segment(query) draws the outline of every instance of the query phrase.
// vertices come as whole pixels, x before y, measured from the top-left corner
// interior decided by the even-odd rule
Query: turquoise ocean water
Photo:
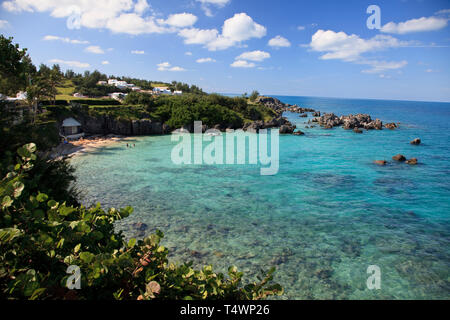
[[[101,201],[104,207],[121,207],[132,204],[136,213],[116,226],[129,237],[142,237],[158,228],[165,233],[164,245],[170,248],[172,261],[194,261],[196,267],[211,262],[216,270],[225,272],[229,265],[236,265],[252,279],[260,269],[277,266],[275,278],[285,289],[285,299],[450,299],[450,103],[341,99],[302,97],[277,97],[284,102],[337,114],[367,113],[386,122],[402,122],[398,130],[370,131],[358,134],[338,128],[330,130],[304,128],[306,119],[294,114],[284,114],[304,132],[305,136],[280,136],[280,170],[276,176],[261,176],[259,165],[177,166],[171,162],[171,152],[176,143],[171,142],[170,136],[135,137],[136,148],[127,149],[124,143],[104,148],[97,152],[72,159],[85,205]],[[419,159],[419,165],[413,166],[391,162],[385,167],[373,165],[373,160],[389,159],[399,153]],[[366,285],[369,265],[378,265],[381,270],[381,290],[369,290]],[[146,223],[150,228],[143,232],[135,228],[136,221]],[[408,143],[416,137],[423,139],[419,147]]]

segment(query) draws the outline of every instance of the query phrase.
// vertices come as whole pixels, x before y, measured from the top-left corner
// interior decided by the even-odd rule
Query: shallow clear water
[[[197,266],[212,262],[216,270],[224,272],[229,265],[236,265],[251,278],[262,268],[266,270],[273,265],[277,267],[275,280],[285,287],[285,299],[450,299],[450,135],[449,130],[450,104],[440,103],[288,97],[278,97],[285,102],[341,114],[366,112],[385,121],[401,121],[400,130],[365,131],[363,135],[337,128],[330,130],[303,128],[306,120],[293,113],[286,116],[307,134],[303,136],[280,136],[280,172],[275,176],[260,176],[259,165],[238,166],[176,166],[171,161],[171,152],[174,145],[169,136],[135,138],[136,148],[128,150],[124,144],[105,148],[95,154],[76,157],[71,161],[77,169],[78,185],[84,195],[85,204],[101,201],[104,207],[121,207],[132,204],[136,212],[116,226],[128,236],[142,237],[158,228],[165,233],[164,244],[170,249],[172,261],[194,261]],[[420,159],[417,166],[391,163],[383,168],[372,163],[376,159],[389,159],[399,153]],[[369,290],[366,285],[368,265],[378,265],[381,269],[381,290]],[[137,222],[145,222],[150,228],[143,233],[132,225]],[[412,146],[408,142],[417,137],[422,138],[422,146]]]

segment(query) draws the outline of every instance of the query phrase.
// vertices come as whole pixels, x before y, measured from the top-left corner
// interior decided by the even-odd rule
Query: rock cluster
[[[405,162],[407,164],[413,165],[417,165],[418,163],[418,159],[416,158],[412,158],[408,160],[407,159],[404,155],[398,154],[392,158],[393,160],[401,162]]]
[[[383,126],[382,121],[378,119],[372,120],[371,116],[367,114],[348,115],[339,117],[332,113],[327,113],[319,117],[314,118],[311,122],[318,122],[322,126],[327,129],[329,129],[338,126],[343,126],[344,129],[348,130],[353,129],[357,133],[362,133],[361,129],[371,130],[373,129],[377,130],[381,130]]]
[[[420,145],[421,143],[421,139],[417,138],[413,140],[410,142],[410,144],[415,145]]]
[[[243,130],[256,133],[260,131],[258,130],[264,129],[275,128],[279,127],[280,129],[280,134],[286,134],[293,133],[296,128],[296,126],[294,125],[285,118],[283,117],[276,117],[269,121],[265,122],[261,120],[259,121],[255,121],[251,123],[248,123],[244,125]]]

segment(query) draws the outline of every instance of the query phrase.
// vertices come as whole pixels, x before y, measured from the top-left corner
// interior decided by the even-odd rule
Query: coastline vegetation
[[[199,119],[211,124],[240,124],[248,119],[270,117],[271,111],[262,107],[249,107],[246,99],[204,94],[191,86],[192,93],[181,96],[165,96],[144,100],[144,96],[130,95],[138,103],[128,105],[118,104],[112,105],[99,99],[77,101],[71,104],[60,97],[71,93],[73,80],[62,74],[58,66],[50,68],[43,65],[37,71],[25,50],[12,43],[12,38],[0,37],[0,92],[11,96],[19,91],[26,91],[28,95],[26,103],[12,104],[0,100],[0,202],[1,206],[0,223],[0,299],[114,299],[123,300],[172,299],[221,299],[238,300],[264,299],[270,296],[282,294],[283,289],[273,281],[274,267],[254,282],[243,280],[243,274],[234,267],[230,267],[227,275],[215,273],[210,265],[199,270],[193,269],[190,262],[177,265],[168,262],[168,250],[160,242],[164,235],[160,231],[141,240],[131,239],[126,244],[123,233],[115,231],[114,222],[127,217],[134,211],[131,207],[103,210],[100,205],[87,209],[78,202],[77,191],[72,187],[74,181],[73,168],[64,160],[49,160],[45,153],[59,141],[57,122],[62,118],[77,112],[95,114],[106,112],[118,117],[155,117],[176,127],[184,125],[193,119]],[[71,265],[79,268],[81,275],[80,290],[70,290],[67,286],[74,277],[69,271]]]

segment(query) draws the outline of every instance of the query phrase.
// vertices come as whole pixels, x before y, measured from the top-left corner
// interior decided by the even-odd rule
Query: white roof
[[[65,127],[81,126],[81,124],[73,118],[68,118],[64,120],[62,126]]]

